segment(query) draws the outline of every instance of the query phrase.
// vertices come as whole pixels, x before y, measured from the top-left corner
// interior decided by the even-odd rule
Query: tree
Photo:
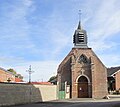
[[[56,85],[57,83],[57,76],[54,76],[50,77],[51,78],[47,81],[50,82]]]
[[[16,77],[22,79],[23,79],[23,76],[20,74],[16,74]]]
[[[54,76],[50,77],[51,78],[47,81],[50,82],[55,79],[57,78],[57,76]]]
[[[17,73],[14,69],[10,68],[11,69],[6,70],[12,73],[14,76],[15,74],[15,77],[22,79],[23,79],[23,76],[21,74],[17,74]]]
[[[10,68],[11,69],[6,70],[14,74],[15,76],[17,73],[14,69]]]

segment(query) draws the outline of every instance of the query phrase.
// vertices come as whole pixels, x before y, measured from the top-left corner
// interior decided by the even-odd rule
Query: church
[[[63,98],[103,98],[108,94],[107,87],[107,69],[100,59],[97,56],[93,51],[91,47],[90,49],[87,44],[87,33],[81,26],[81,21],[79,21],[78,26],[74,33],[73,38],[73,42],[74,46],[73,47],[69,53],[60,64],[57,71],[57,81],[59,98],[63,96],[65,97]]]

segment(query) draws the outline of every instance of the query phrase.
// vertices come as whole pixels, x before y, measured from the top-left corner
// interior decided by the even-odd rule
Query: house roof
[[[32,84],[36,84],[45,85],[51,85],[51,82],[31,82]]]
[[[1,67],[0,66],[0,70],[2,70],[6,72],[9,72],[7,70]]]
[[[13,73],[1,67],[0,66],[0,70],[4,71],[12,75],[15,75]]]
[[[107,76],[110,77],[117,72],[118,72],[119,69],[120,71],[120,66],[116,67],[107,68]]]
[[[23,80],[19,78],[15,77],[15,82],[23,82]]]

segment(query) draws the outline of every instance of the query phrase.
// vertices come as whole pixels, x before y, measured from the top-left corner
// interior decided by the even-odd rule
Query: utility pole
[[[31,70],[31,65],[30,65],[28,70],[25,71],[28,72],[29,76],[29,83],[31,83],[31,75],[34,71]]]

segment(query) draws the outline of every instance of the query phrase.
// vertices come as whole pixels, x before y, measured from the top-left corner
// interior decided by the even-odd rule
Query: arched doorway
[[[89,97],[88,92],[88,80],[85,76],[81,76],[80,78],[79,76],[78,83],[78,98],[88,98]]]

